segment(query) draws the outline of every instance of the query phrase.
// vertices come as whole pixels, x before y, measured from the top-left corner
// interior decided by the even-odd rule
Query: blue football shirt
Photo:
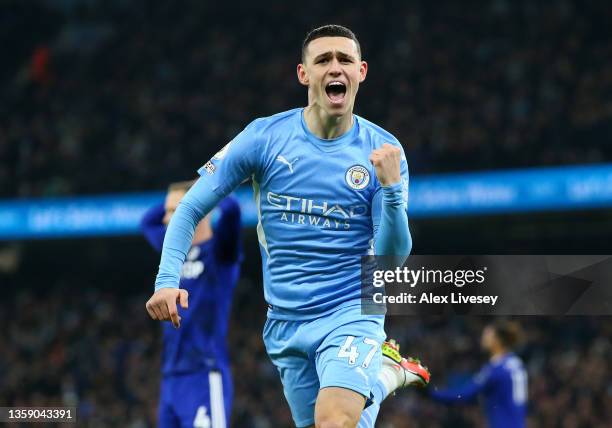
[[[230,366],[226,341],[233,293],[240,274],[240,232],[241,222],[240,207],[235,199],[228,197],[221,201],[218,206],[219,211],[218,220],[213,227],[213,237],[209,240],[192,245],[183,264],[180,275],[180,287],[187,290],[189,294],[189,309],[184,309],[178,305],[178,311],[181,318],[181,328],[175,329],[170,322],[163,324],[163,338],[162,371],[164,375],[196,372],[206,369],[219,369]],[[164,206],[161,204],[148,210],[141,222],[141,228],[145,236],[153,248],[160,252],[166,233],[166,226],[162,222],[165,212]]]
[[[381,194],[382,189],[369,158],[372,151],[386,143],[402,148],[395,137],[376,125],[356,115],[351,130],[333,141],[320,139],[309,131],[303,117],[303,107],[256,120],[249,125],[198,171],[205,183],[220,197],[225,196],[247,178],[252,177],[259,219],[257,230],[263,265],[264,296],[269,305],[268,317],[278,319],[306,319],[323,315],[335,309],[360,303],[360,282],[361,256],[372,253],[374,232],[373,204]],[[402,150],[401,169],[404,214],[407,208],[408,190],[408,168],[405,156]]]
[[[435,400],[447,403],[471,401],[479,394],[483,397],[483,402],[489,428],[524,428],[526,424],[526,407],[528,395],[527,373],[520,358],[511,352],[486,364],[475,377],[464,385],[446,390],[430,390],[430,394]]]

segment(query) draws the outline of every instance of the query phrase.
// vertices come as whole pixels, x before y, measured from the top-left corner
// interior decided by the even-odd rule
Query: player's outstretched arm
[[[155,280],[155,293],[147,304],[147,310],[154,305],[154,319],[170,319],[170,312],[176,304],[181,269],[191,245],[196,225],[226,196],[230,193],[246,178],[256,173],[260,162],[259,157],[262,151],[259,146],[260,140],[257,133],[257,125],[258,121],[254,121],[198,170],[200,177],[181,200],[168,225],[157,276]],[[170,294],[173,289],[175,294]]]
[[[161,259],[158,273],[155,283],[155,289],[166,288],[178,288],[180,279],[180,271],[192,242],[193,236],[196,226],[205,215],[223,198],[212,190],[206,180],[200,178],[185,195],[178,206],[168,225],[162,249]]]
[[[180,271],[192,242],[195,227],[206,214],[212,210],[222,197],[213,192],[206,180],[199,179],[184,196],[171,219],[168,225],[163,245],[159,270],[155,284],[155,292],[146,305],[147,310],[153,319],[162,320],[171,320],[177,328],[180,324],[176,304],[177,300],[186,308],[188,298],[186,290],[179,290]]]
[[[196,226],[204,216],[210,212],[217,204],[246,178],[255,173],[260,162],[258,149],[260,141],[257,132],[257,125],[258,121],[254,121],[221,150],[197,172],[202,176],[189,190],[181,200],[168,225],[163,245],[159,270],[155,283],[155,294],[147,304],[147,311],[151,301],[160,312],[154,311],[155,319],[169,319],[172,302],[176,303],[176,295],[164,290],[169,289],[178,292],[182,265],[190,248]]]
[[[439,402],[448,404],[453,403],[466,403],[474,401],[478,394],[482,392],[493,383],[496,381],[496,372],[487,366],[486,365],[483,369],[464,384],[458,387],[447,389],[430,388],[429,393],[432,399]]]
[[[470,380],[465,384],[460,387],[449,389],[443,389],[429,388],[429,396],[435,401],[448,404],[453,403],[468,403],[473,401],[476,397],[484,388],[486,384],[475,382],[474,380]]]
[[[376,255],[390,255],[408,257],[412,248],[412,239],[410,234],[404,196],[403,181],[408,182],[407,164],[402,165],[402,150],[398,147],[385,143],[381,148],[373,151],[370,156],[370,160],[375,168],[377,177],[381,185],[381,189],[375,194],[372,205],[372,214],[374,233],[374,247]]]

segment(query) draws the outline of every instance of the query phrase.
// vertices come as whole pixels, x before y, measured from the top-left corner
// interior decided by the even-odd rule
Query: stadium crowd
[[[317,25],[336,21],[355,29],[371,69],[357,101],[357,112],[393,132],[404,145],[413,173],[603,162],[612,159],[612,40],[609,28],[612,10],[604,1],[559,0],[554,2],[498,0],[465,3],[452,0],[371,2],[351,0],[297,4],[282,1],[180,2],[141,0],[36,0],[28,2],[9,0],[0,7],[0,41],[5,49],[0,75],[0,198],[157,190],[192,173],[252,119],[305,104],[306,94],[293,75],[304,33]],[[0,303],[0,403],[4,406],[78,406],[78,427],[155,427],[159,385],[161,338],[159,324],[149,319],[144,308],[153,281],[100,287],[88,278],[45,278],[43,292],[17,276],[0,280],[7,293]],[[527,336],[520,353],[529,371],[529,427],[604,428],[612,419],[612,318],[557,318],[519,317]],[[258,280],[245,277],[239,286],[229,336],[235,383],[233,426],[241,428],[280,428],[293,426],[277,373],[266,355],[261,337],[265,313]],[[387,332],[403,344],[403,350],[422,357],[433,373],[431,388],[459,382],[485,363],[477,344],[487,318],[388,318]],[[478,406],[448,407],[433,403],[424,393],[408,389],[382,404],[380,428],[484,426]]]
[[[294,72],[302,37],[311,27],[332,21],[351,26],[359,36],[371,70],[357,103],[357,112],[395,133],[406,149],[412,172],[418,173],[606,161],[611,159],[612,113],[612,40],[609,29],[612,10],[605,1],[562,0],[551,2],[496,0],[465,4],[455,1],[367,2],[347,1],[293,4],[279,1],[229,3],[191,0],[180,3],[137,0],[39,1],[31,2],[8,1],[3,6],[1,41],[7,48],[0,77],[0,197],[74,194],[157,189],[194,172],[252,119],[305,104],[306,92],[298,83]]]
[[[155,426],[160,366],[161,334],[158,323],[149,320],[143,308],[145,294],[123,295],[94,288],[87,290],[79,280],[79,287],[70,282],[60,282],[44,292],[22,290],[0,302],[0,341],[5,344],[0,353],[0,401],[4,406],[51,405],[78,406],[78,427],[105,427],[146,428]],[[612,344],[612,320],[608,318],[552,318],[525,317],[519,319],[526,334],[526,341],[520,351],[529,373],[529,427],[605,428],[612,419]],[[239,286],[235,304],[240,310],[234,312],[229,338],[235,383],[235,402],[232,426],[243,428],[280,428],[293,426],[276,372],[265,354],[261,337],[265,313],[264,303],[256,304],[252,294],[256,286],[244,280]],[[387,320],[387,334],[402,340],[404,352],[418,353],[429,366],[433,375],[431,388],[462,380],[476,372],[485,359],[478,349],[479,336],[487,318],[459,317],[450,319],[391,317]],[[378,426],[385,428],[421,427],[484,427],[478,406],[448,407],[432,403],[425,394],[413,389],[401,391],[383,403]]]

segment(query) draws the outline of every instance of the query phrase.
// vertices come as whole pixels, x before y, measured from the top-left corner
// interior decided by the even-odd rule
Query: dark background
[[[371,68],[357,99],[356,112],[392,132],[404,145],[412,174],[611,162],[612,148],[612,9],[606,1],[418,1],[254,2],[74,0],[27,1],[0,1],[0,197],[13,198],[154,190],[164,189],[169,182],[190,178],[205,161],[253,119],[305,104],[307,95],[294,76],[302,38],[313,27],[327,23],[345,24],[356,32]],[[149,320],[143,306],[151,291],[158,257],[140,237],[0,242],[0,282],[4,293],[0,308],[0,405],[79,405],[80,426],[154,427],[159,378],[160,333],[158,324]],[[602,317],[520,317],[527,340],[519,351],[528,366],[530,427],[605,427],[612,418],[612,319]],[[411,220],[415,254],[610,254],[612,215],[609,209]],[[234,305],[230,335],[236,390],[234,427],[290,427],[290,417],[275,370],[265,355],[260,335],[265,316],[257,242],[253,230],[244,230],[246,258]],[[392,317],[387,320],[387,333],[401,341],[404,351],[421,357],[433,371],[432,387],[460,381],[486,361],[477,346],[481,329],[489,319],[473,317],[421,318]],[[440,407],[413,391],[404,391],[384,403],[378,427],[483,427],[478,406]]]

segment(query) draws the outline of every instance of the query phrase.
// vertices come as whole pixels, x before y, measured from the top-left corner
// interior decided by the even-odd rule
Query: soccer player
[[[471,380],[461,387],[446,390],[434,389],[429,391],[430,395],[434,400],[444,403],[468,403],[472,401],[480,394],[484,397],[484,404],[488,425],[492,428],[521,428],[526,427],[527,373],[520,358],[512,352],[519,339],[520,331],[516,323],[508,321],[498,321],[484,328],[481,340],[481,347],[491,356],[489,361]]]
[[[187,299],[183,299],[184,308],[178,310],[177,315],[182,322],[182,328],[176,329],[170,324],[163,325],[163,356],[161,390],[158,415],[160,428],[225,428],[229,423],[233,394],[233,390],[226,339],[232,296],[239,275],[240,241],[240,207],[232,197],[220,200],[218,220],[212,228],[209,214],[197,225],[180,277],[180,287],[190,294],[191,309],[186,311]],[[193,182],[182,182],[170,185],[164,204],[152,207],[142,218],[141,227],[146,238],[155,250],[161,251],[167,226],[179,203]]]
[[[252,177],[259,219],[257,229],[263,265],[264,295],[269,307],[263,334],[268,355],[278,369],[295,424],[299,427],[373,427],[381,401],[400,386],[428,384],[429,372],[416,361],[403,359],[393,344],[385,343],[384,315],[361,315],[360,284],[361,257],[368,254],[408,256],[412,245],[407,219],[408,167],[401,145],[393,135],[352,112],[360,83],[366,78],[368,64],[362,60],[359,42],[349,29],[334,24],[311,30],[302,46],[302,61],[297,67],[297,78],[308,90],[308,105],[253,121],[198,171],[201,176],[182,201],[168,228],[154,293],[145,306],[154,319],[172,319],[177,327],[176,302],[186,298],[187,292],[178,288],[180,267],[186,255],[194,226],[220,200],[248,177]]]

